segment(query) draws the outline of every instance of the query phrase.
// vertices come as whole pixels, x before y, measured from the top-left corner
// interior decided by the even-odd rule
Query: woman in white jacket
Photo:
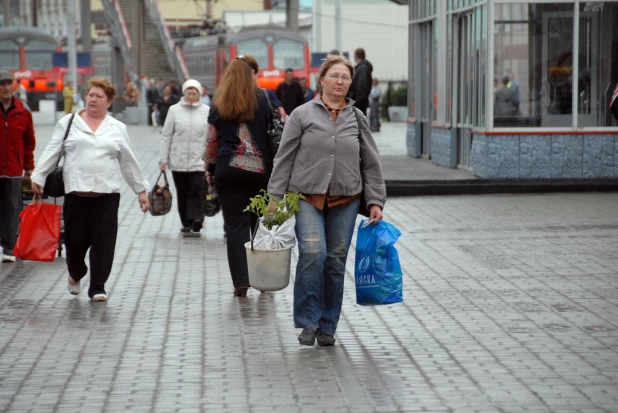
[[[204,151],[208,126],[209,107],[200,101],[202,89],[201,84],[193,78],[185,82],[182,87],[183,95],[180,102],[170,107],[164,126],[161,133],[159,166],[161,171],[165,171],[169,167],[172,173],[177,193],[178,210],[182,225],[181,232],[186,233],[191,231],[198,232],[202,229],[203,217],[201,206],[201,196],[205,170],[201,157]]]

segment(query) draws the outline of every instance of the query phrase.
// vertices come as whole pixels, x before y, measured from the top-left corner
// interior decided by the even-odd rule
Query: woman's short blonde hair
[[[326,59],[322,64],[319,71],[318,86],[318,90],[321,90],[321,82],[324,78],[332,66],[336,64],[343,64],[349,69],[350,73],[350,77],[352,78],[354,74],[354,68],[350,61],[343,56],[337,55],[329,55]]]
[[[86,96],[92,87],[98,87],[102,89],[106,95],[111,105],[116,95],[116,90],[112,83],[108,79],[100,77],[93,77],[88,80],[86,88]]]

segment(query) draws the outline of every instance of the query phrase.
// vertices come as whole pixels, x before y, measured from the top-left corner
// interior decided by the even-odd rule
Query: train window
[[[261,69],[268,69],[268,48],[266,43],[262,39],[256,38],[252,39],[245,40],[237,42],[237,51],[238,55],[251,55],[257,60],[258,64]]]
[[[26,67],[30,70],[52,70],[52,52],[30,52],[26,51],[25,55],[26,59]]]
[[[274,67],[277,69],[288,69],[286,68],[299,69],[304,68],[304,48],[302,43],[297,41],[286,39],[279,39],[274,43],[273,50],[273,57]]]
[[[54,51],[57,49],[56,48],[55,44],[46,41],[36,40],[31,40],[26,44],[25,49],[26,51],[30,50],[45,51]]]
[[[0,42],[0,62],[2,62],[2,69],[9,70],[20,70],[19,47],[14,41],[8,39],[2,39]]]

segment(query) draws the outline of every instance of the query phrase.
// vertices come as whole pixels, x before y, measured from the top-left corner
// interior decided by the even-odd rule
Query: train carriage
[[[265,29],[249,29],[236,33],[196,37],[186,39],[182,47],[189,75],[207,86],[211,92],[215,90],[223,75],[225,69],[231,58],[244,54],[254,56],[258,62],[260,68],[257,81],[259,87],[273,90],[284,80],[286,68],[292,68],[296,77],[309,79],[310,71],[310,57],[307,39],[297,33],[284,29],[263,28]]]

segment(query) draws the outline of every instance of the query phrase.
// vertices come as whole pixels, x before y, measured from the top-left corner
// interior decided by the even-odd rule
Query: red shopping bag
[[[60,220],[61,206],[39,202],[29,204],[19,215],[21,219],[20,232],[14,250],[14,256],[23,260],[44,261],[53,261],[55,257],[60,235]]]

